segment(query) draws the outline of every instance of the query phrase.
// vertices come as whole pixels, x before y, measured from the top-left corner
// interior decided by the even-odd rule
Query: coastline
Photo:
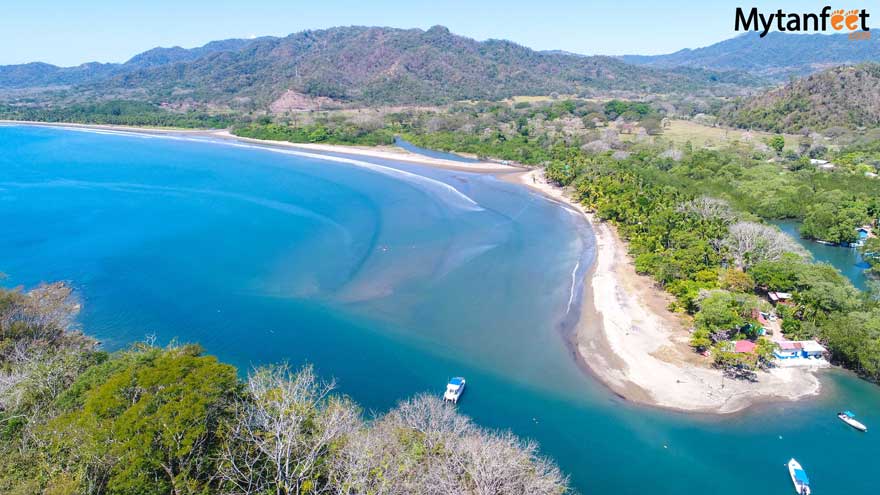
[[[142,134],[190,136],[314,154],[326,153],[382,159],[459,171],[493,174],[503,180],[523,186],[582,214],[593,229],[596,240],[596,259],[585,275],[581,300],[580,316],[569,338],[575,359],[615,393],[626,400],[645,405],[688,412],[727,414],[741,411],[755,404],[776,401],[793,401],[819,394],[822,385],[813,370],[781,368],[759,373],[757,384],[724,378],[721,372],[710,367],[709,360],[693,352],[688,343],[689,333],[683,317],[670,312],[666,308],[671,296],[656,287],[650,278],[636,273],[625,245],[612,226],[601,221],[567,196],[564,190],[548,182],[540,169],[530,169],[490,162],[467,163],[425,156],[395,147],[375,147],[293,143],[238,137],[225,130],[201,130],[15,121],[0,120],[0,124],[25,125]],[[320,156],[329,160],[346,160],[333,154]]]
[[[125,133],[157,135],[178,135],[252,144],[269,148],[297,150],[306,153],[335,153],[370,158],[374,158],[453,170],[480,173],[506,173],[522,171],[523,168],[492,162],[462,162],[420,155],[395,146],[374,146],[334,145],[310,143],[297,143],[282,141],[262,140],[237,136],[226,130],[206,130],[109,125],[27,121],[0,120],[0,125],[22,125]],[[333,155],[326,155],[332,159]]]
[[[736,413],[758,404],[777,401],[794,401],[820,394],[821,384],[814,370],[801,368],[775,368],[767,372],[758,372],[758,383],[724,378],[722,372],[710,367],[709,359],[694,353],[688,343],[690,335],[686,318],[666,310],[672,296],[657,288],[651,278],[636,273],[625,244],[611,225],[601,221],[566,195],[563,189],[548,182],[539,168],[524,172],[506,175],[505,179],[518,183],[580,212],[592,226],[596,240],[596,258],[586,277],[581,302],[581,316],[571,336],[571,344],[579,361],[616,394],[625,399],[639,404],[686,412],[720,414]]]

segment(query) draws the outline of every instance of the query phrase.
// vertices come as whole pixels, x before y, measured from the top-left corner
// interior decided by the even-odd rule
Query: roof
[[[820,352],[822,353],[827,352],[826,348],[814,340],[809,340],[805,341],[798,342],[802,345],[802,349],[806,352]]]
[[[781,350],[798,350],[802,349],[802,344],[798,342],[786,341],[782,341],[778,343]]]
[[[792,295],[791,293],[781,292],[768,292],[768,297],[773,301],[784,300],[791,299]]]
[[[755,351],[756,345],[755,343],[747,340],[743,340],[735,342],[734,347],[734,352],[739,353],[750,353]]]

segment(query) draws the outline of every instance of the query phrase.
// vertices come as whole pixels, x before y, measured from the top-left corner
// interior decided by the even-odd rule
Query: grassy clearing
[[[748,131],[718,127],[712,127],[689,121],[677,120],[671,120],[668,127],[663,130],[663,137],[678,145],[682,145],[689,141],[696,147],[716,147],[736,141],[745,142],[761,142],[774,134],[761,131]],[[799,136],[785,133],[786,149],[797,149]]]

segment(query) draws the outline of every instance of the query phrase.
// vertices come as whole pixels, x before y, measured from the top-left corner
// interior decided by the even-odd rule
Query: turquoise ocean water
[[[0,270],[10,276],[3,284],[29,287],[43,280],[69,280],[83,301],[82,326],[112,350],[154,334],[158,342],[196,342],[242,370],[266,362],[312,363],[369,411],[380,412],[418,392],[440,393],[450,375],[466,375],[469,387],[458,408],[483,426],[506,429],[541,442],[542,451],[556,460],[583,494],[780,494],[792,489],[783,463],[796,456],[810,473],[816,494],[875,494],[880,441],[875,433],[859,434],[836,419],[837,409],[852,408],[871,427],[880,428],[880,389],[842,372],[827,373],[823,399],[761,406],[743,414],[720,417],[683,414],[627,404],[578,368],[566,343],[568,327],[577,317],[579,286],[571,283],[585,273],[594,257],[592,231],[576,215],[522,188],[486,176],[364,159],[344,164],[282,151],[197,140],[5,125],[0,128]]]

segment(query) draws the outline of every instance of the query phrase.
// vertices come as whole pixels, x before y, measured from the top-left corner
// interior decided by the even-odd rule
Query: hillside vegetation
[[[807,130],[823,130],[835,127],[852,129],[859,127],[877,127],[880,123],[880,64],[871,63],[855,66],[838,67],[791,82],[780,88],[752,98],[740,100],[721,111],[720,118],[723,123],[743,128],[755,128],[773,131],[798,133]]]
[[[490,40],[481,42],[452,34],[444,27],[436,26],[428,30],[369,27],[344,27],[296,33],[286,37],[216,42],[197,49],[155,49],[135,57],[124,64],[90,64],[64,69],[42,64],[0,67],[0,88],[56,87],[52,93],[40,97],[52,101],[73,101],[109,97],[181,104],[219,105],[240,110],[265,109],[289,91],[311,98],[328,98],[338,103],[387,104],[442,103],[458,100],[497,100],[517,95],[590,94],[597,92],[718,92],[730,95],[755,82],[748,76],[691,69],[666,70],[637,67],[609,57],[594,57],[538,52],[508,41]]]

